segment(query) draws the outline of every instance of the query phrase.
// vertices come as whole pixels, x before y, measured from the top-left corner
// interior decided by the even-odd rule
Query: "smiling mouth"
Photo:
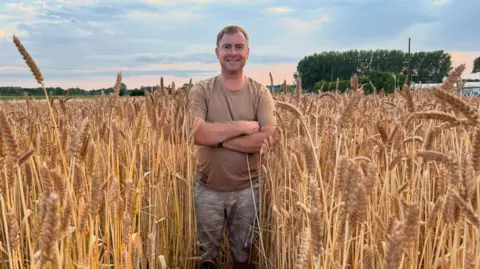
[[[238,60],[228,60],[227,58],[227,63],[238,62],[240,61]]]

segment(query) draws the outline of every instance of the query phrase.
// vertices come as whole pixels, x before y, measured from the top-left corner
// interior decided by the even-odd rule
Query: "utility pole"
[[[408,41],[408,65],[407,78],[407,82],[408,86],[410,86],[411,76],[411,38],[409,38]]]

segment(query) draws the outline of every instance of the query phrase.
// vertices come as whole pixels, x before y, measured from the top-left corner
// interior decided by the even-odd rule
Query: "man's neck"
[[[226,72],[221,72],[221,75],[223,82],[227,88],[234,89],[239,89],[243,86],[245,79],[243,72],[236,73],[234,74],[230,74]]]

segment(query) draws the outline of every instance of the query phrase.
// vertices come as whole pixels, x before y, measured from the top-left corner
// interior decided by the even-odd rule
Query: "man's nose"
[[[233,47],[229,49],[228,53],[232,55],[234,55],[238,53],[237,49],[234,47]]]

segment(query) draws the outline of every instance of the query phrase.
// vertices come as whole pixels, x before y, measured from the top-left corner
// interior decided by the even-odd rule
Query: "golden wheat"
[[[450,74],[443,87],[420,93],[404,87],[391,94],[364,95],[356,77],[352,77],[349,94],[274,94],[279,121],[277,141],[262,146],[260,181],[260,225],[255,247],[259,268],[471,268],[480,262],[478,180],[480,141],[477,122],[478,97],[463,98],[454,94],[451,84],[459,80],[462,66]],[[193,174],[196,158],[192,137],[196,127],[189,113],[188,89],[166,91],[162,84],[142,97],[120,97],[121,73],[117,73],[115,93],[90,100],[49,96],[49,102],[33,101],[26,95],[20,104],[7,101],[0,104],[0,168],[1,241],[0,267],[11,268],[103,268],[193,268],[198,259],[193,198]],[[220,268],[231,268],[231,257],[225,240],[219,258]],[[14,41],[36,77],[40,72],[20,42]]]

